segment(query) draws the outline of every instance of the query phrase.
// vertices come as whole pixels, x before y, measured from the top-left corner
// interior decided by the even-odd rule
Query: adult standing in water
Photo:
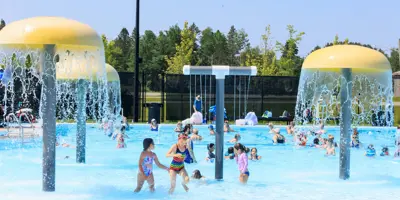
[[[168,157],[172,157],[173,159],[171,163],[169,171],[171,183],[171,188],[170,186],[169,194],[173,193],[176,186],[176,175],[180,175],[183,179],[182,185],[187,192],[189,189],[186,184],[189,182],[189,177],[184,167],[184,162],[185,158],[188,153],[187,142],[187,135],[186,135],[182,133],[178,135],[178,140],[177,144],[172,145],[170,149],[166,155]]]
[[[201,96],[199,95],[197,95],[194,101],[193,106],[194,112],[202,112],[202,105]]]

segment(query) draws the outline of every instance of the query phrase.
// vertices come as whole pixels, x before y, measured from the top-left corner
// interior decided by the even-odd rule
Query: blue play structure
[[[216,113],[216,106],[214,105],[215,106],[211,106],[209,109],[209,113],[213,115],[217,114]],[[224,119],[227,119],[226,109],[224,107]]]

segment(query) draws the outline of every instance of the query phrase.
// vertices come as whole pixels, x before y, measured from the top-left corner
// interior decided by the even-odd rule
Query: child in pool
[[[331,155],[335,156],[336,152],[335,151],[335,144],[333,135],[329,135],[328,138],[326,146],[326,154],[327,156]]]
[[[358,132],[357,128],[353,128],[353,132],[351,144],[351,147],[355,148],[359,148],[360,146],[359,136],[359,132]]]
[[[227,151],[228,152],[226,152],[224,157],[226,158],[224,159],[234,159],[235,155],[234,152],[234,148],[233,147],[229,147]]]
[[[212,163],[214,162],[215,158],[215,154],[213,153],[214,151],[214,145],[215,147],[214,143],[211,143],[207,145],[208,153],[208,154],[206,158],[206,160]]]
[[[210,135],[215,135],[215,133],[213,125],[209,125],[209,127],[208,127]]]
[[[248,168],[248,159],[245,148],[241,143],[237,143],[234,147],[237,151],[237,154],[235,155],[235,159],[238,165],[239,173],[240,171],[239,181],[244,184],[246,184],[248,180],[250,174]]]
[[[152,131],[158,131],[158,125],[156,120],[154,119],[151,120],[150,129]]]
[[[183,122],[179,121],[178,122],[175,129],[174,130],[174,131],[179,133],[183,132],[183,128],[182,123]]]
[[[251,154],[249,158],[249,160],[260,160],[261,158],[262,157],[257,154],[257,151],[258,153],[257,148],[252,148],[251,150]]]
[[[203,180],[205,179],[204,175],[203,177],[200,171],[196,169],[197,170],[194,170],[192,175],[192,179]]]
[[[234,138],[229,141],[231,143],[238,143],[241,138],[240,134],[235,134]]]
[[[382,151],[380,155],[381,156],[389,156],[389,151],[388,147],[384,147],[383,146]]]
[[[157,155],[153,152],[152,151],[155,147],[153,139],[149,138],[147,138],[143,140],[143,150],[140,156],[139,161],[139,170],[137,178],[137,186],[134,192],[139,192],[141,189],[146,180],[148,184],[150,189],[150,192],[154,192],[154,179],[152,166],[154,161],[158,167],[166,170],[169,171],[169,168],[161,164],[158,159]]]
[[[189,138],[194,141],[198,140],[202,140],[202,136],[199,135],[198,133],[199,133],[198,129],[194,128],[196,129],[193,129],[193,135]]]
[[[373,145],[371,144],[370,144],[367,149],[365,155],[365,156],[370,157],[374,157],[376,154],[376,150],[375,150]]]
[[[122,126],[121,131],[117,134],[116,139],[117,137],[117,148],[126,148],[127,146],[124,140],[126,138],[124,137],[129,138],[125,133],[125,126]]]

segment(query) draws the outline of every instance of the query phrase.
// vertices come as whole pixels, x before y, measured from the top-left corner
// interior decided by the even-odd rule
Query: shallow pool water
[[[68,199],[89,199],[93,200],[112,199],[216,199],[289,199],[323,199],[327,200],[346,199],[353,200],[360,199],[398,199],[400,194],[400,160],[394,159],[393,156],[385,157],[368,158],[364,156],[364,149],[351,149],[351,179],[344,181],[339,179],[339,147],[335,157],[325,157],[323,150],[307,147],[294,147],[291,142],[285,145],[273,145],[267,126],[247,127],[231,127],[241,133],[242,137],[241,143],[249,147],[256,147],[263,160],[249,162],[250,177],[247,185],[241,185],[238,181],[239,173],[235,162],[231,160],[224,160],[224,181],[214,181],[214,165],[205,161],[206,151],[206,145],[216,139],[209,135],[206,126],[195,126],[204,138],[202,142],[196,142],[194,149],[198,163],[184,166],[190,175],[194,169],[199,169],[208,180],[206,184],[193,181],[189,184],[190,191],[186,193],[180,185],[181,179],[177,177],[177,187],[173,196],[168,196],[169,183],[169,173],[154,166],[154,171],[156,186],[156,193],[150,194],[146,182],[141,192],[137,194],[132,193],[136,186],[136,179],[138,167],[138,158],[142,149],[142,140],[147,137],[151,137],[155,140],[156,146],[155,152],[163,165],[170,165],[171,159],[165,157],[166,152],[176,141],[176,135],[173,131],[174,125],[160,125],[160,132],[150,132],[147,125],[133,125],[128,132],[130,139],[126,140],[128,148],[124,149],[116,149],[116,141],[109,138],[99,129],[92,127],[87,127],[87,139],[86,164],[75,164],[75,149],[58,147],[56,155],[56,192],[48,193],[42,192],[42,145],[40,140],[26,140],[22,145],[20,141],[0,140],[0,199],[55,199],[59,200]],[[395,150],[394,143],[394,129],[390,130],[378,128],[360,128],[360,140],[365,144],[374,144],[378,154],[383,145],[387,145],[391,153]],[[71,124],[69,134],[62,139],[69,143],[75,144],[75,127]],[[336,141],[339,141],[338,127],[327,127],[328,133],[335,135]],[[225,142],[232,138],[235,133],[226,133]],[[224,149],[232,145],[226,143]],[[292,137],[285,135],[290,142]]]

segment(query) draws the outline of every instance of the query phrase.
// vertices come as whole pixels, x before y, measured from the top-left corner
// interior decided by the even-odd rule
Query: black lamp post
[[[135,71],[134,76],[135,74],[134,80],[135,78],[134,85],[134,122],[138,122],[139,116],[138,118],[139,112],[139,65],[140,61],[139,54],[139,16],[140,0],[136,0],[136,24],[135,47]]]

